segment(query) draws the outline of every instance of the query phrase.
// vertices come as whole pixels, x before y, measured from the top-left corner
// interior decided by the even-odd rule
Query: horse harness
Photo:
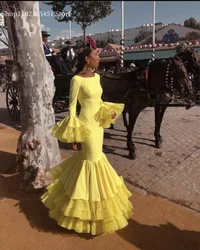
[[[171,69],[172,63],[171,59],[168,63],[167,61],[166,69],[165,82],[165,88],[164,90],[160,90],[154,91],[150,90],[148,84],[149,80],[148,77],[149,69],[147,66],[146,70],[142,71],[142,75],[140,74],[138,78],[137,76],[137,82],[127,91],[126,98],[129,99],[130,94],[134,91],[135,91],[138,85],[141,85],[141,86],[138,90],[142,92],[146,92],[149,97],[149,98],[153,98],[153,97],[157,99],[157,98],[162,97],[163,94],[168,94],[165,92],[168,92],[169,98],[172,99],[177,100],[175,97],[177,96],[178,92],[174,87],[174,77],[173,77],[180,68],[184,66],[184,63],[182,62],[173,69]],[[185,86],[180,83],[181,89],[181,96],[185,96],[185,90],[186,86]],[[144,84],[142,85],[141,84],[141,80]]]

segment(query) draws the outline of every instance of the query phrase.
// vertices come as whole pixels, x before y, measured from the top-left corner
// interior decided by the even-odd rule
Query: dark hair
[[[77,74],[81,71],[82,71],[86,64],[85,58],[86,56],[90,56],[90,55],[94,49],[92,48],[85,48],[83,51],[78,54],[78,62],[76,68],[75,74]]]

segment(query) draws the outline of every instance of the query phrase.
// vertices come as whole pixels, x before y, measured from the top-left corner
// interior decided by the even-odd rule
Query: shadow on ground
[[[58,226],[55,221],[49,218],[48,214],[48,210],[43,204],[40,199],[41,195],[46,191],[44,189],[29,191],[22,190],[20,186],[22,179],[19,174],[0,174],[0,200],[5,198],[17,200],[16,205],[20,212],[24,214],[30,225],[35,230],[47,232],[54,234],[68,235],[83,238],[87,240],[93,239],[94,237],[88,234],[77,234],[73,231],[66,230]],[[137,222],[131,219],[127,227],[118,231],[117,233],[120,237],[142,250],[199,250],[200,234],[192,231],[181,230],[173,225],[169,223],[165,225],[156,226],[144,225]],[[15,155],[3,152],[1,152],[0,157],[3,156],[5,166],[13,166]]]
[[[131,219],[127,227],[117,232],[118,235],[135,246],[139,249],[144,250],[198,250],[200,246],[200,233],[193,231],[181,230],[170,223],[165,224],[158,227],[156,226],[144,225],[137,222]]]
[[[20,184],[23,180],[19,174],[6,175],[0,175],[0,200],[5,199],[3,198],[13,199],[17,200],[16,207],[18,207],[19,211],[25,215],[31,227],[40,231],[49,232],[53,234],[71,235],[75,235],[81,238],[90,239],[94,237],[87,234],[77,234],[73,231],[67,230],[57,225],[55,221],[48,216],[48,210],[43,204],[40,199],[41,195],[46,191],[43,189],[31,191],[27,191],[20,188]]]
[[[155,226],[144,225],[137,222],[131,219],[127,227],[118,231],[117,233],[120,237],[142,250],[198,250],[199,248],[200,236],[198,232],[192,231],[181,230],[170,223],[165,225]],[[52,234],[69,235],[79,237],[88,240],[95,238],[88,234],[77,234],[73,231],[67,230],[58,226],[55,221],[49,218],[47,208],[41,203],[40,198],[44,191],[41,190],[32,192],[32,193],[20,190],[16,184],[19,180],[19,177],[17,175],[8,177],[4,177],[0,175],[0,198],[10,198],[18,200],[16,205],[19,209],[20,212],[24,214],[29,222],[30,226],[34,229],[41,231],[48,232]]]
[[[11,117],[10,117],[8,112],[6,108],[0,108],[0,123],[4,124],[13,128],[19,131],[21,130],[21,126],[20,121],[13,121]]]
[[[0,168],[0,174],[7,174],[14,170],[16,167],[16,154],[11,153],[2,151],[0,151],[0,157],[1,161]]]

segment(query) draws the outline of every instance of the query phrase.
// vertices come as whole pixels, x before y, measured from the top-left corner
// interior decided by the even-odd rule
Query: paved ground
[[[154,139],[153,135],[154,129],[154,116],[153,109],[149,108],[144,111],[139,118],[135,128],[133,138],[136,144],[138,157],[134,161],[127,159],[126,140],[126,133],[123,128],[121,118],[116,125],[116,130],[106,130],[105,148],[109,159],[116,168],[118,172],[124,176],[127,181],[144,189],[151,193],[165,197],[180,204],[187,206],[200,212],[200,181],[199,183],[200,174],[200,107],[196,107],[187,111],[183,108],[169,108],[166,113],[161,131],[164,141],[162,150],[154,148]]]
[[[128,152],[126,148],[126,133],[122,123],[121,116],[116,123],[115,130],[105,129],[104,151],[112,165],[120,175],[122,175],[129,184],[139,187],[147,192],[161,196],[200,212],[200,181],[199,183],[200,174],[200,107],[194,107],[188,111],[183,108],[168,108],[165,115],[161,131],[164,141],[162,150],[154,148],[154,115],[152,107],[143,111],[138,119],[133,136],[137,149],[137,159],[133,161],[128,159]],[[12,123],[5,108],[5,94],[0,93],[0,122],[18,128],[16,123]],[[61,145],[61,147],[69,149],[68,145]],[[70,149],[68,153],[74,153]]]
[[[72,231],[66,230],[58,226],[55,221],[48,216],[48,210],[41,202],[40,198],[43,192],[40,191],[28,192],[19,188],[21,181],[18,174],[5,174],[4,169],[11,169],[15,166],[16,150],[17,142],[20,132],[8,126],[0,124],[0,157],[1,161],[0,172],[0,213],[1,217],[0,236],[0,250],[94,250],[111,250],[109,249],[121,250],[200,250],[200,214],[192,210],[177,204],[166,199],[151,195],[138,193],[139,189],[133,191],[130,200],[134,208],[134,215],[129,221],[127,226],[117,232],[94,237],[88,234],[79,234]],[[60,149],[61,154],[64,160],[70,156],[67,150]],[[129,189],[133,189],[133,185],[128,185]]]

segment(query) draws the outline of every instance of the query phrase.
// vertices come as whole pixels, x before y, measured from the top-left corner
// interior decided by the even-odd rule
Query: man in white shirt
[[[77,59],[77,55],[74,49],[75,45],[76,46],[75,42],[74,44],[70,41],[65,41],[66,47],[61,50],[61,56],[69,70],[70,71],[71,71],[75,64]]]
[[[130,66],[131,71],[134,71],[136,69],[136,65],[133,63],[131,63]]]
[[[132,62],[127,70],[127,72],[130,72],[135,71],[136,67],[137,66],[133,63]]]

